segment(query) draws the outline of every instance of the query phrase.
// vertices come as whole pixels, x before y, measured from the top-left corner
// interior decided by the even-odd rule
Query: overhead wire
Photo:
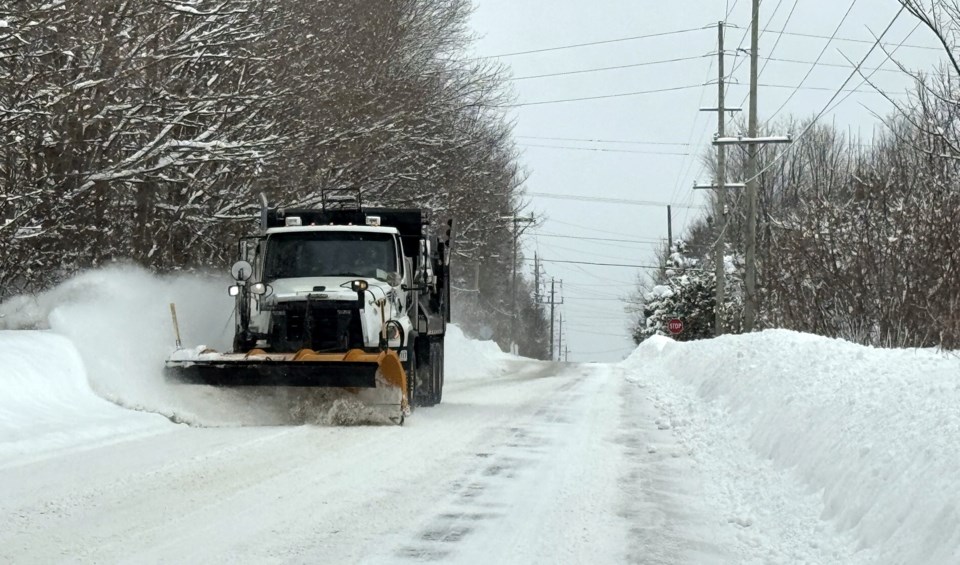
[[[624,236],[623,232],[612,231],[584,225],[549,218],[548,221],[562,225],[579,228],[584,230],[604,234],[611,235]]]
[[[921,45],[893,43],[881,43],[880,45],[887,47],[908,48],[939,51],[942,50],[942,47],[927,46]],[[784,35],[808,38],[823,39],[831,39],[827,36],[808,33],[794,32],[782,32]],[[836,36],[832,40],[865,44],[873,44],[873,40]],[[776,30],[761,29],[760,33],[782,33]]]
[[[538,101],[517,103],[513,104],[505,104],[499,107],[509,108],[522,107],[541,105],[573,102],[619,98],[645,95],[680,91],[703,87],[703,85],[691,85],[627,92],[602,95],[580,97]]]
[[[702,31],[702,28],[687,28],[672,31],[633,36],[589,42],[565,45],[506,53],[491,56],[481,57],[482,59],[501,58],[562,50],[592,46],[646,39],[660,37],[684,34],[698,31]]]
[[[598,258],[618,260],[625,260],[622,255],[611,255],[589,250],[580,249],[559,245],[552,243],[540,243],[549,250],[559,250],[565,252],[569,252],[585,254]],[[630,250],[623,250],[628,254]]]
[[[620,93],[609,95],[600,95],[587,97],[551,100],[505,105],[500,107],[518,107],[530,105],[542,105],[560,103],[596,100],[646,94],[679,90],[689,90],[699,85],[689,85],[689,86],[625,93]],[[560,149],[577,149],[603,151],[627,153],[641,153],[688,156],[692,153],[645,152],[630,150],[624,150],[601,148],[554,147]],[[761,83],[757,85],[762,87],[804,90],[834,90],[826,87],[785,85]],[[874,93],[870,90],[855,90],[857,92]],[[736,84],[727,86],[747,87],[747,85]],[[830,65],[849,69],[851,66],[835,65]],[[875,71],[891,69],[874,68]],[[690,146],[694,145],[692,141],[692,135]],[[526,146],[538,146],[530,144]]]
[[[601,152],[625,154],[638,154],[664,156],[688,156],[689,152],[648,151],[598,147],[579,147],[521,143],[516,144],[521,147],[554,149],[583,151],[594,152]]]
[[[643,240],[637,239],[596,238],[592,237],[537,232],[531,232],[531,235],[535,235],[541,237],[558,238],[606,242],[625,243],[642,245],[657,244],[661,244],[663,239],[657,239],[651,238]]]
[[[824,106],[805,127],[798,136],[793,139],[791,144],[772,159],[770,163],[765,166],[752,177],[743,182],[750,182],[758,178],[788,154],[798,143],[829,110],[838,97],[844,90],[852,78],[859,72],[861,67],[881,42],[905,9],[902,4],[901,7],[868,51]],[[892,51],[887,53],[885,61],[889,59],[899,47],[895,47]],[[904,42],[914,33],[920,24],[918,23],[906,37]],[[853,93],[849,93],[838,103],[832,107],[835,108]],[[858,87],[862,85],[866,80],[865,78]]]
[[[699,108],[702,107],[706,94],[711,72],[715,63],[711,57],[707,70],[706,77],[702,86],[701,93],[697,106],[697,112],[692,122],[688,142],[689,146],[693,146],[697,126],[700,116]],[[670,201],[672,203],[676,200],[677,194],[681,187],[692,165],[687,163],[687,158],[685,157],[678,170],[684,173],[678,177],[676,184],[671,192]],[[695,159],[691,159],[691,164],[694,160]]]
[[[555,77],[570,75],[584,74],[641,67],[658,64],[662,64],[695,60],[701,59],[705,56],[691,56],[687,57],[613,66],[600,67],[570,71],[515,77],[507,80],[512,81],[528,80]],[[811,61],[787,59],[758,55],[758,59],[764,61],[764,69],[769,62],[780,62],[802,64],[811,64]],[[831,66],[845,68],[849,68],[849,65],[833,64],[821,64],[824,66]],[[887,72],[901,72],[896,69],[882,69]]]
[[[516,135],[515,138],[520,139],[531,139],[553,141],[582,142],[587,143],[623,144],[640,145],[680,146],[690,146],[686,143],[651,141],[625,140],[613,140],[589,138],[548,137],[544,136],[534,136]]]
[[[798,4],[798,0],[794,0],[793,6],[784,23],[770,52],[771,56],[773,54],[783,36],[783,34]],[[773,12],[767,22],[766,26],[770,25],[774,19],[784,0],[779,0]],[[742,107],[746,102],[749,95],[749,91],[741,101],[739,105]],[[767,63],[765,60],[763,67],[758,72],[758,77],[762,75],[764,69],[766,68]]]
[[[660,201],[641,200],[631,199],[613,198],[565,194],[559,194],[539,192],[526,192],[527,195],[553,199],[559,199],[583,201],[598,202],[616,204],[624,204],[642,206],[648,206],[665,207],[671,203]]]
[[[662,267],[658,265],[640,264],[611,263],[599,262],[576,261],[568,260],[548,259],[541,258],[540,261],[544,262],[565,264],[588,265],[595,266],[618,267],[644,269],[661,269]],[[535,259],[524,259],[524,261],[530,262]],[[687,269],[690,270],[702,270],[700,269]]]
[[[852,0],[846,11],[838,24],[835,28],[813,63],[796,88],[770,117],[765,121],[768,123],[789,103],[799,90],[803,86],[818,64],[843,25],[856,4],[858,0]]]
[[[517,81],[567,76],[591,73],[642,67],[664,64],[674,63],[702,59],[702,56],[692,56],[642,62],[638,63],[620,65],[558,72],[509,78],[508,81]]]

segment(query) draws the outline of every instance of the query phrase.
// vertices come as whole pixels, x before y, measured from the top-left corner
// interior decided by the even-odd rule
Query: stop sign
[[[674,318],[670,320],[667,325],[668,329],[671,334],[675,335],[680,334],[683,330],[684,325],[682,320]]]

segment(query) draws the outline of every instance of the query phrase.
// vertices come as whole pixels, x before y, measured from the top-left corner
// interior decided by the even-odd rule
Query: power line
[[[586,138],[545,137],[543,136],[528,136],[518,135],[514,138],[523,139],[533,139],[553,141],[568,141],[573,142],[596,143],[623,144],[648,145],[679,146],[689,146],[689,143],[669,142],[647,141],[621,140],[613,140]]]
[[[654,265],[630,264],[608,263],[562,260],[540,259],[540,261],[555,263],[569,264],[586,265],[599,266],[622,267],[638,268],[649,269],[660,269],[663,267]],[[533,259],[524,259],[524,261],[533,261]]]
[[[767,61],[818,66],[848,69],[848,71],[853,66],[849,64],[827,63],[823,63],[818,60],[814,61],[807,61],[803,60],[765,57],[759,57]],[[870,71],[880,71],[900,74],[902,71],[898,69],[874,67],[872,68],[864,68],[861,70]]]
[[[570,102],[606,99],[636,96],[660,93],[672,92],[697,88],[700,88],[704,85],[689,85],[687,86],[673,87],[649,90],[620,93],[604,95],[573,98],[528,102],[504,105],[501,107],[519,107]]]
[[[593,147],[581,147],[534,144],[522,143],[517,145],[522,147],[555,149],[600,152],[637,154],[668,156],[688,156],[689,152],[667,152],[647,151],[624,149]]]
[[[796,88],[770,117],[767,122],[773,119],[790,101],[804,84],[818,64],[856,4],[858,0],[853,0],[847,10],[813,63]]]
[[[777,30],[761,29],[761,33],[782,33],[784,35],[809,38],[824,39],[832,39],[826,36],[807,33],[793,32],[781,32]],[[929,50],[940,51],[943,47],[938,47],[906,44],[888,43],[882,43],[883,46],[895,46],[900,49],[902,47]],[[874,40],[840,37],[834,37],[833,40],[865,44],[873,44]]]
[[[609,283],[580,283],[564,282],[565,286],[580,287],[609,287],[612,285]]]
[[[631,256],[635,255],[636,249],[614,248],[614,250],[620,249],[622,253],[613,255],[604,253],[599,253],[593,250],[587,250],[580,248],[567,247],[552,243],[540,243],[540,244],[549,251],[554,252],[562,256],[569,256],[569,253],[576,253],[588,255],[590,259],[612,259],[618,261],[625,260],[624,253]],[[625,257],[628,260],[632,257]]]
[[[611,198],[587,196],[564,194],[558,194],[538,192],[528,192],[527,195],[546,198],[598,202],[618,204],[625,204],[643,206],[648,206],[665,207],[670,204],[666,202],[655,201]],[[704,208],[701,206],[682,206],[678,205],[677,208]]]
[[[777,35],[776,41],[770,51],[771,56],[773,54],[783,37],[787,26],[795,11],[798,4],[799,0],[794,0],[794,3],[783,25]],[[773,20],[782,4],[783,0],[779,0],[767,23],[768,27]],[[762,75],[769,62],[765,61],[758,73],[758,77]],[[746,103],[749,93],[744,96],[739,105],[742,106]]]
[[[547,78],[582,74],[641,67],[703,59],[703,56],[692,56],[686,57],[651,61],[629,64],[577,70],[515,77],[509,79],[509,81],[516,81]]]
[[[689,172],[696,160],[684,158],[679,169],[683,171],[682,176],[678,176],[676,184],[671,192],[670,199],[671,204],[676,200],[678,192],[686,179]],[[714,63],[714,58],[710,59],[704,83],[697,106],[698,109],[703,106],[703,102],[706,96],[708,88],[706,88],[710,78]],[[692,146],[698,121],[701,114],[698,110],[691,125],[689,137],[689,142]],[[710,122],[706,122],[703,133],[700,137],[702,139],[706,132]]]
[[[788,85],[781,85],[760,83],[758,86],[768,88],[792,89],[797,90],[826,91],[832,92],[836,89],[829,87],[818,87],[814,86],[796,87]],[[853,88],[851,89],[845,89],[841,92],[860,93],[877,94],[876,90],[859,88]]]
[[[583,69],[571,71],[549,73],[510,78],[509,81],[517,81],[556,77],[626,69],[637,68],[654,65],[689,61],[702,59],[703,56],[686,57],[644,62],[631,64]],[[783,62],[803,64],[811,64],[811,61],[784,59],[766,56],[758,57],[765,62],[761,71],[764,70],[769,62]],[[831,64],[823,64],[823,66],[831,66],[843,68],[849,68],[849,65]],[[887,72],[901,72],[896,69],[882,69]]]
[[[562,225],[579,228],[588,231],[605,234],[621,236],[623,235],[623,233],[614,231],[599,229],[595,227],[572,223],[549,218],[548,221]]]
[[[531,232],[531,234],[540,237],[562,238],[571,239],[596,241],[613,242],[628,243],[645,245],[652,244],[659,244],[663,242],[660,240],[651,238],[646,240],[637,240],[625,239],[605,238],[589,237],[566,235],[547,233]]]
[[[642,35],[590,42],[557,46],[530,50],[507,53],[484,57],[483,59],[508,57],[538,53],[569,49],[591,46],[646,39],[683,34],[703,30],[700,28],[685,29]]]
[[[828,110],[850,81],[858,72],[877,46],[881,45],[882,40],[893,26],[906,7],[902,4],[901,7],[868,51],[820,111],[793,140],[792,144],[772,159],[770,163],[761,169],[751,178],[744,182],[750,182],[758,178],[782,159],[794,148],[798,146],[798,142],[805,136]],[[895,45],[902,45],[913,33],[920,26],[919,22],[901,43]],[[899,47],[895,47],[892,51],[887,53],[888,60]],[[853,93],[848,93],[848,97]]]

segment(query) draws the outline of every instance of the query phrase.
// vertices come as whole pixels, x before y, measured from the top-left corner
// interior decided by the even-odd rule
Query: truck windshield
[[[354,232],[298,232],[274,234],[267,239],[264,275],[266,281],[287,278],[333,276],[376,277],[378,269],[388,272],[398,272],[394,237],[388,233]]]

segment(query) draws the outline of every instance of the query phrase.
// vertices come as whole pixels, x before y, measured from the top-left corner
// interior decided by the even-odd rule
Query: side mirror
[[[249,280],[253,273],[253,267],[248,261],[240,260],[233,265],[230,272],[234,279],[240,281],[244,281]]]
[[[403,281],[402,276],[397,272],[392,272],[387,275],[386,281],[390,286],[395,287],[400,285]]]

